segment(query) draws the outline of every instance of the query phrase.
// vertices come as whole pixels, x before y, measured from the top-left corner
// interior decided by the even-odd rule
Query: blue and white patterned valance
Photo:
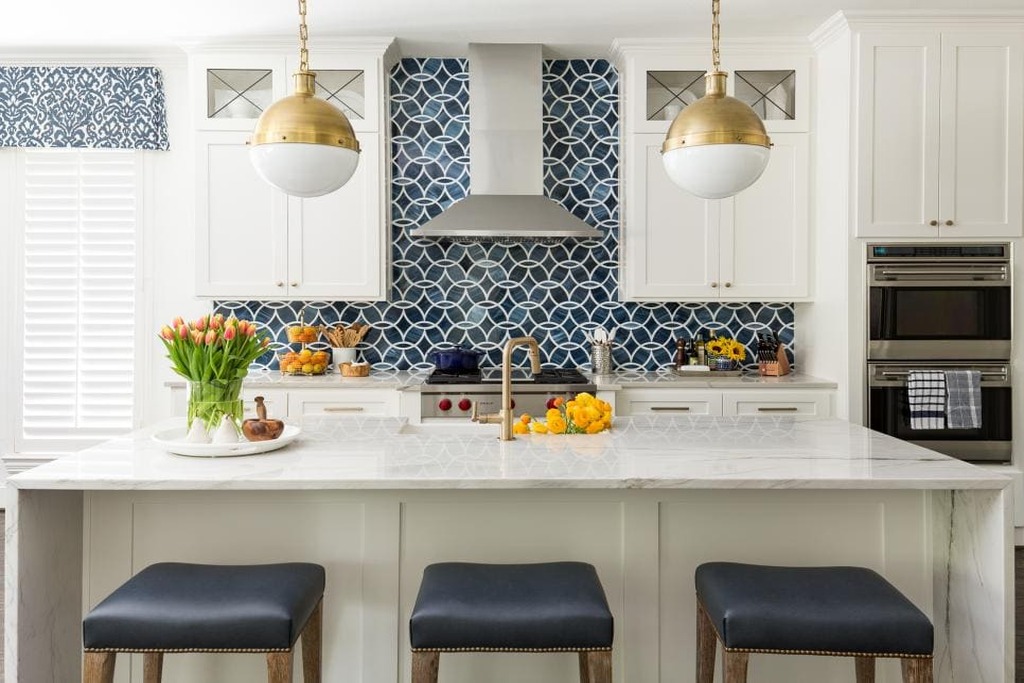
[[[0,66],[0,147],[45,147],[168,150],[168,143],[165,97],[160,69],[152,67],[44,67]]]

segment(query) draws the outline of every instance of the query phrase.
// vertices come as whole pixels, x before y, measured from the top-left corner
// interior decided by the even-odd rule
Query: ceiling
[[[465,53],[466,42],[541,42],[553,56],[604,55],[613,37],[693,38],[710,35],[710,1],[704,0],[437,0],[309,0],[310,47],[314,49],[317,35],[398,36],[403,55],[457,56]],[[3,20],[0,24],[0,54],[23,48],[165,46],[202,40],[288,34],[297,28],[297,3],[293,0],[38,0],[5,3]],[[731,36],[805,36],[837,10],[976,10],[975,0],[722,0],[723,43]],[[1023,0],[983,0],[987,9],[1021,9]]]

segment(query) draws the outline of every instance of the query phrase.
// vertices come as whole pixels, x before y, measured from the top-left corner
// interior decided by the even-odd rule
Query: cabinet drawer
[[[392,390],[329,390],[315,389],[308,392],[293,391],[289,392],[289,415],[292,419],[308,415],[354,415],[399,416],[399,392]]]
[[[831,414],[831,392],[824,391],[762,390],[723,391],[723,411],[726,416],[743,415],[773,415],[777,416],[794,415],[808,415],[828,418]]]
[[[254,400],[256,396],[263,396],[268,418],[284,419],[288,417],[288,409],[287,392],[283,390],[248,388],[243,388],[242,392],[244,417],[247,419],[256,417],[256,405]]]
[[[624,416],[649,415],[708,415],[717,416],[722,415],[722,404],[721,393],[714,392],[662,389],[624,390],[617,401],[618,414]]]

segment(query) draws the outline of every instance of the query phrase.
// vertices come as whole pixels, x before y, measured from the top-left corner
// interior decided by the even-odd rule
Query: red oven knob
[[[510,405],[511,409],[514,409],[516,407],[516,403],[514,399],[510,399],[511,403]]]
[[[459,401],[458,406],[460,410],[464,411],[469,411],[472,406],[472,402],[468,399],[464,398]]]
[[[442,411],[447,411],[451,410],[453,404],[450,399],[445,398],[438,401],[438,408]]]

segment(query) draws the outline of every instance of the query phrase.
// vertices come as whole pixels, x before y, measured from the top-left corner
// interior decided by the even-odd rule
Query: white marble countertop
[[[318,376],[294,375],[287,375],[274,371],[260,371],[250,372],[244,379],[244,387],[250,388],[307,389],[311,388],[332,389],[395,389],[399,390],[412,389],[418,390],[424,379],[429,375],[429,371],[372,371],[368,377],[359,378],[353,377],[343,377],[338,371]],[[186,385],[185,380],[172,380],[164,383],[167,387],[184,389]]]
[[[714,372],[679,374],[667,368],[656,371],[618,371],[609,375],[589,375],[595,382],[599,390],[613,391],[626,388],[646,388],[731,389],[753,388],[760,389],[837,389],[837,382],[795,372],[781,377],[763,377],[755,372],[738,376],[719,376]]]
[[[409,425],[404,419],[331,416],[306,418],[299,441],[277,451],[245,457],[195,458],[169,454],[150,438],[154,432],[182,422],[165,423],[50,462],[8,479],[18,489],[118,490],[156,489],[160,490],[491,489],[557,488],[631,489],[1002,489],[1012,481],[1005,475],[974,466],[843,421],[778,417],[653,416],[617,419],[612,431],[596,435],[529,435],[507,443],[496,439],[497,425]]]

